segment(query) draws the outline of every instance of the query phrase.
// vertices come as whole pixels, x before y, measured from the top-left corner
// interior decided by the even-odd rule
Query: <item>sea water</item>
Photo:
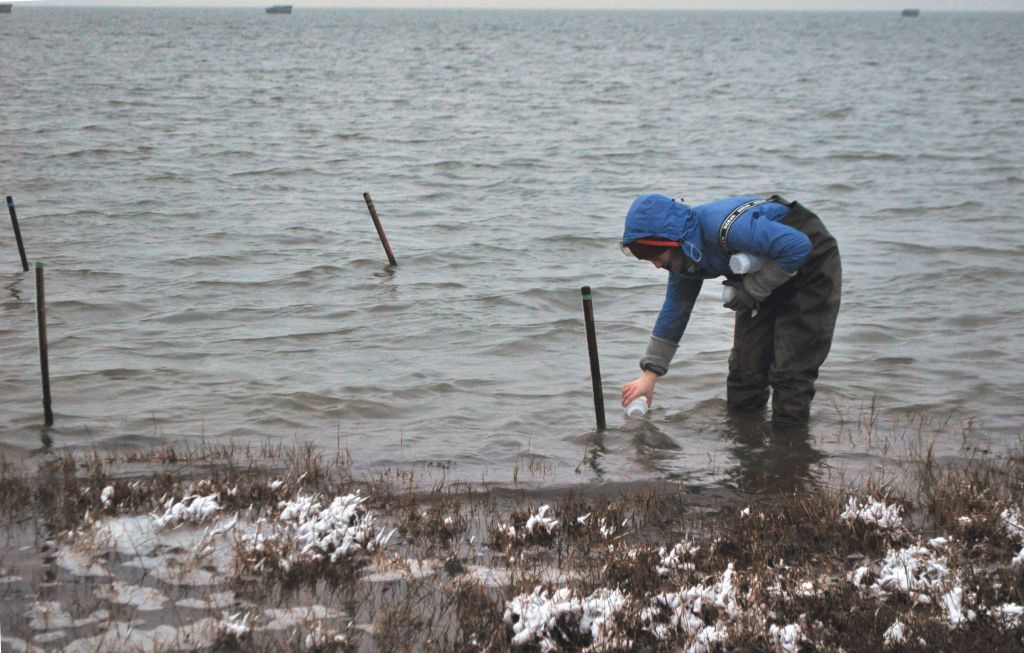
[[[1024,203],[1024,44],[1024,14],[931,13],[909,21],[894,13],[737,12],[308,10],[275,17],[253,9],[83,9],[22,4],[1,19],[3,116],[0,120],[0,184],[15,199],[29,260],[45,262],[54,428],[43,430],[32,274],[23,274],[11,230],[0,225],[0,441],[8,459],[31,458],[44,447],[112,450],[168,444],[309,443],[326,452],[347,451],[361,470],[403,465],[445,470],[448,478],[505,481],[518,469],[542,470],[536,484],[674,477],[702,485],[762,472],[769,445],[730,421],[723,398],[734,314],[721,306],[718,282],[705,283],[671,370],[657,385],[658,416],[646,422],[642,439],[617,428],[597,433],[579,288],[592,285],[605,405],[617,409],[620,385],[634,378],[664,294],[665,273],[618,253],[624,213],[637,193],[660,192],[697,204],[733,194],[779,193],[817,213],[840,243],[844,272],[843,302],[831,355],[821,371],[810,436],[798,456],[777,467],[810,476],[825,468],[869,469],[880,454],[857,425],[870,421],[897,434],[919,417],[940,431],[937,454],[969,456],[963,445],[1002,447],[1020,438],[1024,384],[1024,265],[1020,208]],[[371,192],[399,265],[389,266],[360,194]]]

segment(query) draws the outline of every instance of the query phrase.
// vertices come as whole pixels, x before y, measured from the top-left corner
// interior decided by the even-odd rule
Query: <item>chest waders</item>
[[[735,410],[762,410],[772,394],[772,424],[778,426],[802,425],[808,421],[818,372],[830,349],[841,297],[841,264],[837,243],[817,216],[796,202],[788,203],[774,195],[771,199],[754,202],[777,201],[788,205],[791,209],[780,222],[806,234],[811,241],[812,249],[794,277],[772,292],[759,306],[755,317],[748,311],[737,312],[735,318],[734,341],[730,356],[727,395],[729,407]],[[728,235],[727,225],[723,222],[720,240]]]

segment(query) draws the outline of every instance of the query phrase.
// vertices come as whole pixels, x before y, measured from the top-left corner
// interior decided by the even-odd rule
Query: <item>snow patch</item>
[[[794,623],[781,627],[772,623],[769,629],[769,635],[777,650],[787,653],[797,653],[799,649],[799,645],[802,638],[802,632],[800,626]]]
[[[886,647],[894,647],[902,644],[906,642],[906,627],[902,622],[897,619],[883,634],[883,642]]]
[[[215,493],[207,496],[200,496],[196,495],[188,496],[177,502],[172,499],[165,504],[165,511],[163,515],[155,518],[154,524],[157,529],[162,529],[179,525],[185,523],[202,523],[210,520],[222,509],[217,500],[219,493]]]
[[[902,507],[895,505],[890,505],[869,496],[864,504],[851,496],[848,500],[846,508],[840,517],[848,521],[859,521],[868,525],[873,525],[884,531],[894,531],[902,529]]]

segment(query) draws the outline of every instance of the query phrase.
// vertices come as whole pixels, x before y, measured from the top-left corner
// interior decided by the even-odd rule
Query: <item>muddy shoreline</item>
[[[300,447],[269,450],[208,449],[63,456],[30,469],[6,459],[0,462],[0,511],[5,539],[0,566],[0,619],[4,651],[185,650],[318,651],[692,650],[696,651],[953,650],[982,645],[993,651],[1018,650],[1024,639],[1024,459],[1016,449],[950,466],[926,454],[866,479],[803,484],[777,491],[690,487],[671,481],[564,487],[503,487],[433,481],[425,485],[414,470],[384,470],[367,479],[353,476],[351,460]]]

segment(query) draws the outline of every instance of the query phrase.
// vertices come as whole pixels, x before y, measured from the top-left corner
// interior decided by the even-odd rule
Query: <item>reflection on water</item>
[[[661,423],[656,419],[628,420],[620,427],[602,431],[592,431],[583,438],[584,454],[576,472],[587,466],[600,480],[608,477],[602,464],[606,458],[613,458],[617,453],[609,442],[628,442],[632,463],[644,471],[661,477],[678,479],[690,475],[681,464],[688,456],[698,461],[709,452],[687,451],[686,442],[691,441],[699,448],[692,436],[697,430],[705,444],[708,437],[724,445],[731,457],[724,469],[712,469],[716,463],[710,462],[701,477],[711,476],[740,491],[749,493],[794,491],[820,479],[825,454],[812,446],[813,436],[808,427],[774,427],[764,412],[738,413],[724,409],[724,402],[717,403],[719,408],[713,416],[699,410],[695,425],[687,420],[685,429],[674,437],[662,428],[672,426],[671,422]]]
[[[395,266],[388,264],[380,270],[373,273],[375,277],[379,278],[386,281],[389,281],[394,278],[397,272],[397,266]],[[393,288],[390,285],[389,288]]]
[[[723,424],[723,436],[734,444],[730,449],[738,464],[727,473],[739,490],[752,493],[796,490],[815,479],[820,468],[817,464],[825,456],[811,445],[811,433],[807,426],[774,427],[763,412],[739,414],[731,412]]]
[[[15,277],[11,282],[5,285],[5,289],[9,291],[10,297],[14,300],[14,304],[12,304],[11,308],[16,308],[23,300],[20,288],[21,282],[24,277]]]
[[[606,439],[626,436],[633,451],[633,462],[646,472],[656,472],[667,477],[673,475],[677,453],[681,449],[680,445],[650,420],[629,420],[623,427],[606,431],[597,430],[589,433],[584,439],[585,450],[581,464],[577,468],[578,472],[583,465],[589,467],[599,479],[605,478],[605,472],[602,466],[602,459],[610,454]]]

